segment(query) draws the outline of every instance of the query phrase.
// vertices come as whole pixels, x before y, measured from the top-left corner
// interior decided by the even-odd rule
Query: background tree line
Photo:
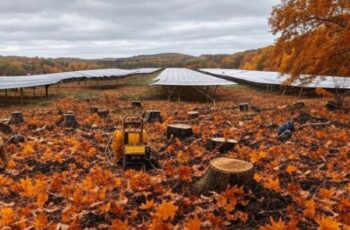
[[[195,69],[202,68],[229,68],[255,70],[278,70],[270,64],[270,58],[272,55],[274,47],[270,46],[265,48],[236,53],[229,55],[222,54],[214,55],[204,55],[197,57],[189,55],[173,53],[169,53],[150,55],[143,55],[126,58],[106,59],[99,59],[91,60],[71,58],[59,58],[55,59],[51,58],[41,58],[37,57],[33,58],[25,57],[17,57],[13,56],[9,57],[0,56],[0,76],[12,76],[54,73],[58,72],[105,68],[117,68],[128,69],[148,67],[158,67],[162,68],[169,67],[183,67]]]

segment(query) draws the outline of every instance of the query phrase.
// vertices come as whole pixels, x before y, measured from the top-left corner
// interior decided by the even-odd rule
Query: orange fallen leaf
[[[42,230],[40,229],[45,229],[47,226],[47,222],[48,224],[47,216],[43,213],[41,213],[37,215],[34,220],[34,225],[35,229]]]
[[[147,210],[152,209],[155,205],[155,203],[153,199],[149,200],[146,200],[146,202],[142,204],[141,204],[139,208],[143,210]]]
[[[340,229],[341,224],[332,218],[330,217],[322,216],[324,217],[318,218],[316,220],[319,225],[319,229],[322,230],[336,230]]]
[[[334,193],[334,190],[331,189],[321,188],[319,191],[321,197],[324,198],[328,198],[328,199],[332,197]]]
[[[297,171],[297,167],[293,165],[288,165],[286,169],[286,172],[290,174],[291,174],[296,171]]]
[[[267,181],[267,182],[264,183],[264,186],[269,189],[275,190],[277,192],[281,191],[280,190],[280,183],[278,178],[274,179],[272,178],[274,177],[270,176]]]
[[[129,225],[128,226],[128,222],[127,220],[123,221],[122,221],[118,219],[116,221],[115,219],[112,223],[112,229],[115,230],[127,230],[131,229]]]
[[[188,220],[185,224],[185,230],[200,230],[201,224],[201,223],[200,219],[196,216],[195,217]]]
[[[281,218],[276,222],[275,221],[271,216],[270,218],[270,224],[262,226],[258,229],[263,230],[285,230],[285,222],[283,222]]]
[[[174,219],[176,212],[178,208],[178,207],[171,203],[163,200],[162,202],[157,208],[155,212],[155,216],[161,220],[163,220],[164,221],[169,219],[172,220]]]
[[[305,215],[312,218],[314,217],[316,212],[315,208],[316,206],[314,200],[307,200],[306,202],[305,200],[305,204],[304,215]]]
[[[15,213],[13,209],[9,207],[7,208],[2,208],[0,211],[0,228],[2,228],[11,224],[15,219]]]

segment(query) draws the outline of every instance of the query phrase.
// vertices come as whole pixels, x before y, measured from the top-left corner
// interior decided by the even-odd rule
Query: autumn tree
[[[295,80],[302,74],[310,74],[312,76],[320,75],[341,76],[350,76],[350,0],[281,0],[281,3],[273,8],[272,14],[269,20],[270,25],[274,34],[279,36],[276,46],[274,57],[274,62],[278,63],[279,71],[283,73],[287,72],[291,73],[291,80]]]

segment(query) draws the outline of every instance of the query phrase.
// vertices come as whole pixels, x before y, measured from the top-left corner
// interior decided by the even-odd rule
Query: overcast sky
[[[272,6],[278,4],[279,0],[0,0],[0,55],[38,56],[45,57],[73,57],[88,58],[123,57],[141,54],[150,54],[168,52],[175,52],[195,55],[206,54],[231,53],[264,46],[274,43],[274,38],[270,32],[267,20],[271,12]]]

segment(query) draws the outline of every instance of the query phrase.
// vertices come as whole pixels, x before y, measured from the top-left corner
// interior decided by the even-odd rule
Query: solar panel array
[[[259,84],[266,85],[282,85],[289,77],[289,75],[281,75],[277,72],[257,71],[253,71],[233,69],[200,69],[201,71],[219,76],[228,77],[226,78],[230,79],[243,82]],[[302,76],[300,80],[297,80],[289,84],[294,87],[311,88],[324,88],[333,89],[337,88],[346,89],[350,89],[350,78],[344,77],[321,76],[310,79],[306,76]]]
[[[156,78],[154,80],[151,85],[174,86],[213,86],[230,85],[234,85],[235,83],[222,79],[205,74],[201,73],[191,70],[183,68],[168,68],[163,70],[161,74]]]
[[[115,78],[138,74],[147,74],[155,72],[161,69],[157,68],[143,68],[141,69],[128,70],[120,69],[108,69],[88,70],[67,72],[47,74],[36,75],[24,76],[8,76],[0,77],[0,89],[7,89],[22,88],[40,86],[56,84],[64,80],[70,79],[95,78]]]

